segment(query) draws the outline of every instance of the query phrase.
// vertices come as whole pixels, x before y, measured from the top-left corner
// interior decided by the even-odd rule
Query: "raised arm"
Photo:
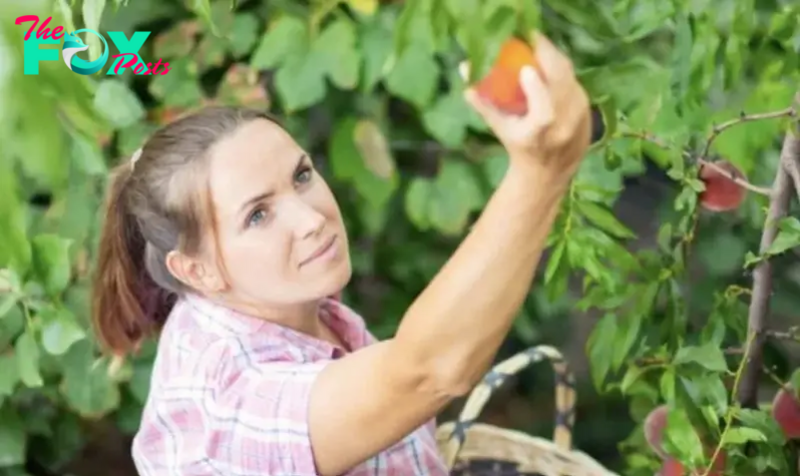
[[[539,260],[563,196],[589,144],[591,123],[587,95],[575,78],[571,64],[545,37],[535,38],[543,79],[531,70],[523,74],[523,86],[530,105],[527,117],[506,117],[477,100],[471,91],[467,98],[489,124],[510,155],[510,168],[470,233],[444,267],[404,315],[395,338],[366,348],[326,365],[317,378],[310,395],[309,429],[314,456],[320,475],[335,476],[393,444],[437,414],[452,399],[469,391],[491,364],[531,284]]]

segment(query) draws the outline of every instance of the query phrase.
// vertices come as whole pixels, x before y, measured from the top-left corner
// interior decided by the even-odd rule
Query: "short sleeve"
[[[308,420],[311,389],[318,375],[329,361],[320,361],[311,363],[273,362],[247,365],[221,375],[218,390],[207,398],[206,446],[209,459],[222,473],[234,475],[317,476],[310,439]]]
[[[249,354],[221,355],[211,352],[203,360],[217,359],[211,370],[210,365],[198,366],[193,376],[187,376],[185,381],[172,381],[161,387],[155,400],[149,402],[133,445],[133,458],[141,476],[191,474],[223,474],[232,476],[257,475],[284,476],[317,476],[309,433],[308,419],[311,390],[316,378],[329,361],[305,362],[249,362]]]

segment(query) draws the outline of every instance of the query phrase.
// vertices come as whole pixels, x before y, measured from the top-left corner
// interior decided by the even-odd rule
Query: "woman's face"
[[[338,204],[325,181],[314,169],[310,159],[288,133],[268,120],[255,120],[240,126],[234,134],[220,141],[210,152],[210,184],[211,196],[216,215],[219,245],[226,270],[227,292],[230,298],[258,304],[288,305],[309,302],[338,292],[349,282],[351,271],[347,238]]]

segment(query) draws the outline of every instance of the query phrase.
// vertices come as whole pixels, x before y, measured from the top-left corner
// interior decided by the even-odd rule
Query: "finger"
[[[537,31],[533,35],[532,41],[536,57],[546,82],[553,83],[557,85],[563,81],[568,82],[574,78],[574,70],[571,60],[562,52],[544,35]]]
[[[484,120],[492,130],[496,130],[503,119],[504,115],[489,102],[480,97],[476,90],[472,88],[468,88],[464,92],[465,99],[471,106]]]
[[[553,101],[548,88],[543,79],[533,67],[529,66],[524,66],[520,73],[520,83],[526,98],[528,112],[527,113],[524,121],[532,126],[544,126],[552,123],[555,115]]]

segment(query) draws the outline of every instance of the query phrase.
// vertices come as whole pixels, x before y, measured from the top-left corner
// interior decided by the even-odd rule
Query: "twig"
[[[795,190],[798,195],[798,199],[800,199],[800,166],[795,162],[788,162],[790,163],[783,164],[792,180],[793,184]]]
[[[753,291],[749,309],[748,322],[748,332],[755,336],[747,353],[750,357],[746,365],[739,389],[739,400],[743,408],[757,408],[758,404],[757,393],[763,358],[763,345],[766,335],[766,322],[770,307],[770,297],[772,290],[771,260],[763,260],[755,266],[753,273]],[[800,122],[794,121],[792,129],[786,134],[780,156],[780,162],[774,183],[772,195],[760,244],[760,251],[763,255],[774,241],[778,231],[778,222],[787,215],[794,186],[786,164],[800,162]],[[799,93],[796,100],[800,99]]]
[[[705,155],[696,158],[692,156],[690,152],[686,151],[681,151],[684,157],[690,161],[695,161],[702,166],[706,166],[725,176],[741,187],[753,192],[766,196],[770,196],[772,192],[770,188],[753,185],[746,180],[735,175],[731,172],[723,168],[711,161],[704,159]],[[626,132],[622,134],[625,136],[636,138],[650,142],[665,149],[671,150],[675,148],[664,141],[648,133]],[[800,183],[800,170],[798,170],[798,183]]]
[[[768,197],[772,195],[772,189],[764,187],[756,186],[741,178],[736,176],[734,173],[721,167],[715,163],[701,158],[696,159],[701,165],[706,166],[725,176],[741,187],[751,191]]]
[[[735,373],[733,387],[731,395],[731,400],[735,401],[740,388],[739,383],[743,375],[749,355],[753,348],[752,344],[757,336],[756,334],[749,334],[744,347],[744,354]],[[724,418],[725,426],[720,437],[719,441],[711,458],[711,462],[701,476],[708,476],[713,468],[721,450],[725,442],[725,439],[732,425],[735,407],[731,405],[727,410]]]
[[[800,326],[794,326],[785,331],[777,331],[771,330],[766,332],[768,337],[780,340],[786,340],[800,342]]]
[[[713,127],[700,156],[703,159],[707,157],[712,144],[721,133],[732,127],[746,122],[796,116],[796,112],[794,107],[789,107],[782,110],[764,113],[745,114],[743,110],[738,118],[729,120]]]
[[[621,136],[626,137],[635,138],[653,143],[653,144],[665,149],[670,150],[674,150],[676,147],[657,137],[650,133],[646,132],[627,131],[621,133]],[[692,160],[694,159],[689,151],[681,150],[682,155],[687,159]]]
[[[668,358],[650,357],[643,357],[635,360],[635,365],[640,366],[657,366],[667,364],[672,360]],[[746,348],[744,347],[731,347],[722,350],[725,355],[744,355]]]

